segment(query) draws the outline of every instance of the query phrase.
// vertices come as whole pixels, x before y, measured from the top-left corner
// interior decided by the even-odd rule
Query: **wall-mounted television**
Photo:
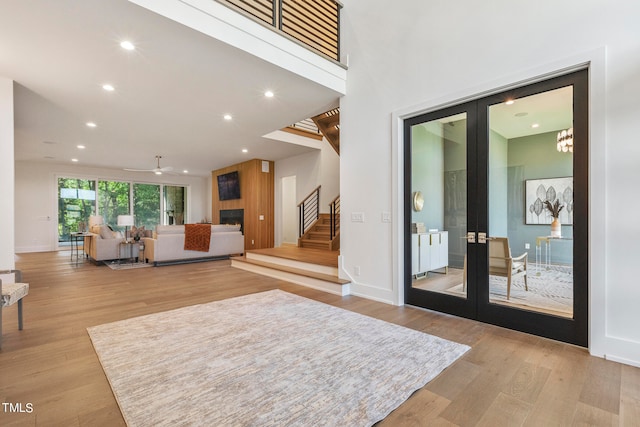
[[[225,174],[219,175],[217,177],[219,200],[222,201],[227,200],[240,199],[240,190],[239,175],[237,171],[233,171]]]

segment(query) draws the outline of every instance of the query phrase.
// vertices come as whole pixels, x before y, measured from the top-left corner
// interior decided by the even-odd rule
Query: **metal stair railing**
[[[340,194],[330,203],[330,238],[332,239],[336,237],[340,222]]]
[[[319,186],[314,190],[298,205],[299,215],[299,237],[302,237],[308,230],[319,218],[319,199],[321,186]]]

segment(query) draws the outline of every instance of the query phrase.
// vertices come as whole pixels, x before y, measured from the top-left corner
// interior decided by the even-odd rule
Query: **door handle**
[[[466,238],[468,243],[476,243],[476,241],[475,232],[467,232],[467,234]]]
[[[478,235],[478,243],[481,244],[486,244],[487,240],[488,240],[486,232],[479,232]]]

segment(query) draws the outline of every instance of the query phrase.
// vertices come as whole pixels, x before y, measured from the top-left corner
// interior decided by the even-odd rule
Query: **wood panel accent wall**
[[[217,225],[220,221],[220,210],[235,209],[244,209],[244,224],[245,250],[250,249],[273,248],[275,243],[274,234],[274,162],[258,159],[254,159],[218,170],[212,171],[212,222]],[[240,199],[220,201],[218,195],[217,176],[238,170],[240,185]],[[263,172],[263,164],[267,168],[269,172]]]

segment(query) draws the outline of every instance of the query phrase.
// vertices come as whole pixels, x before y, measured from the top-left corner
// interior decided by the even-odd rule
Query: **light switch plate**
[[[354,222],[359,222],[363,223],[365,222],[364,217],[364,213],[362,212],[352,212],[351,217],[351,221]]]

